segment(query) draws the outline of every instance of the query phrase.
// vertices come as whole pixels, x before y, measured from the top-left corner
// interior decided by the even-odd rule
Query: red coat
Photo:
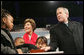
[[[31,40],[29,40],[29,36],[28,33],[25,33],[23,36],[23,38],[26,44],[31,44],[36,45],[36,41],[38,37],[38,35],[37,34],[33,32],[31,36]]]

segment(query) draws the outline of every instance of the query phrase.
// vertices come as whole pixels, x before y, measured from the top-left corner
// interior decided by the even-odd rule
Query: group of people
[[[6,10],[2,9],[1,12],[1,19],[2,17],[1,22],[1,53],[4,54],[20,54],[29,52],[29,50],[34,49],[38,49],[42,47],[47,45],[47,38],[43,36],[37,37],[39,36],[35,33],[34,32],[35,28],[36,30],[36,25],[35,21],[31,18],[27,18],[24,22],[24,29],[26,33],[23,35],[23,39],[22,37],[19,37],[15,38],[14,42],[13,39],[10,33],[10,32],[13,28],[14,24],[13,25],[13,20],[14,20],[12,15]]]
[[[1,54],[18,54],[27,53],[30,51],[28,50],[35,49],[40,49],[46,51],[56,51],[56,50],[58,46],[60,51],[64,51],[64,54],[83,54],[83,25],[81,23],[74,21],[69,20],[69,12],[67,8],[63,7],[58,7],[56,11],[57,19],[59,21],[58,24],[55,25],[51,27],[50,32],[50,42],[48,46],[47,42],[47,38],[44,36],[38,37],[38,36],[34,31],[36,28],[36,24],[34,20],[30,18],[26,19],[24,22],[24,29],[26,33],[23,35],[23,38],[19,37],[17,37],[13,42],[13,39],[10,33],[10,32],[12,29],[14,25],[13,22],[14,18],[13,17],[7,10],[1,9]]]

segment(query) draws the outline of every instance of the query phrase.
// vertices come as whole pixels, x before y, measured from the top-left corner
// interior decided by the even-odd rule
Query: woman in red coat
[[[36,24],[34,20],[29,18],[30,19],[26,19],[24,22],[24,28],[26,33],[23,35],[23,39],[24,39],[26,44],[31,44],[36,45],[36,41],[38,37],[38,36],[35,32],[34,34],[35,27],[36,29]]]

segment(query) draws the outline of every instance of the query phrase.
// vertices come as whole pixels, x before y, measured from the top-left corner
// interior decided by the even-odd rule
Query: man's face
[[[9,15],[8,14],[6,24],[9,30],[12,30],[14,25],[13,24],[13,17]]]
[[[61,22],[66,22],[68,19],[67,20],[68,14],[66,14],[64,10],[61,8],[59,9],[57,9],[57,13],[56,13],[58,21]]]

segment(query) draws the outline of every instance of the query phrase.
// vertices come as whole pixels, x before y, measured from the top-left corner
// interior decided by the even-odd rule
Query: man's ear
[[[67,17],[69,17],[69,15],[70,14],[66,13]]]

